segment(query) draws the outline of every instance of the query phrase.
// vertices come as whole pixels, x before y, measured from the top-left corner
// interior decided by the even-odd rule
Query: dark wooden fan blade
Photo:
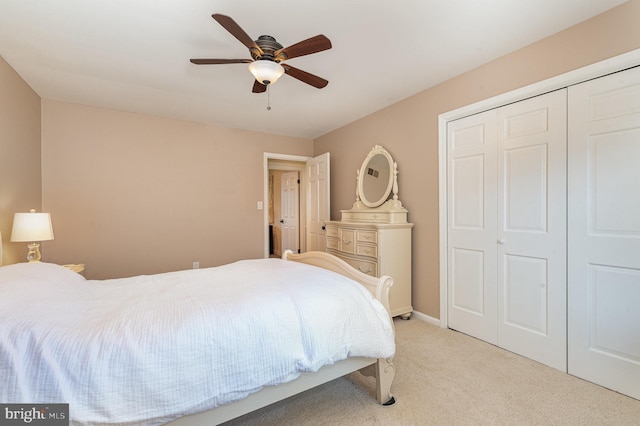
[[[287,64],[281,64],[284,69],[286,74],[301,81],[319,89],[328,85],[328,81],[324,79],[309,73],[293,67]]]
[[[266,91],[266,86],[256,80],[254,80],[254,83],[252,91],[254,93],[262,93]]]
[[[330,49],[332,45],[329,39],[323,35],[318,35],[277,51],[274,53],[276,60],[280,61],[315,53]]]
[[[231,34],[243,44],[251,50],[256,49],[262,55],[262,51],[260,48],[255,42],[234,20],[228,16],[220,14],[213,14],[212,17],[215,20]]]
[[[245,63],[249,63],[254,62],[250,59],[190,59],[191,63],[200,65],[215,64],[226,64]]]

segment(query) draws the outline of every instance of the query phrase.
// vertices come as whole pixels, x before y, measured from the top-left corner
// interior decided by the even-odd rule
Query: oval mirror
[[[358,194],[363,204],[369,207],[377,207],[383,204],[388,198],[391,192],[393,181],[393,160],[391,156],[385,149],[380,146],[376,145],[367,156],[363,163],[358,176]]]

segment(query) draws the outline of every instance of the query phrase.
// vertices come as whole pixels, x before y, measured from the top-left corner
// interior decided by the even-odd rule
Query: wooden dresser
[[[357,269],[369,275],[377,277],[387,274],[393,278],[394,284],[390,292],[390,305],[392,316],[401,316],[408,319],[413,310],[411,299],[411,231],[413,224],[407,223],[357,222],[337,221],[326,222],[327,252],[339,257]]]

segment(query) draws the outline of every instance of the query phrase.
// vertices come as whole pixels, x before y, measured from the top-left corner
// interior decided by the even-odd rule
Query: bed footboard
[[[288,250],[283,253],[282,258],[286,260],[290,260],[309,264],[333,271],[339,273],[357,281],[371,292],[377,300],[381,302],[389,314],[390,312],[389,301],[389,292],[393,282],[392,278],[388,276],[383,276],[379,278],[372,277],[357,270],[343,260],[324,252],[314,251],[301,254],[294,254],[292,251]],[[377,362],[361,370],[361,373],[376,378],[376,398],[379,403],[385,405],[391,405],[395,403],[395,399],[391,393],[390,389],[395,375],[395,367],[391,359],[378,359]]]
[[[358,282],[370,291],[376,299],[380,301],[390,314],[389,297],[390,288],[393,286],[393,279],[389,276],[373,277],[362,272],[356,269],[341,259],[325,252],[313,251],[300,254],[294,254],[291,250],[287,250],[282,254],[282,259],[304,263],[324,268],[348,277]]]

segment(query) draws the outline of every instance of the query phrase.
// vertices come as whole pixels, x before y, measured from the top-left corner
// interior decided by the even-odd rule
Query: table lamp
[[[41,258],[39,247],[39,241],[53,240],[54,238],[51,220],[49,213],[38,213],[33,209],[28,213],[15,213],[11,237],[11,242],[29,242],[28,246],[29,250],[27,256],[28,262],[39,262]]]

